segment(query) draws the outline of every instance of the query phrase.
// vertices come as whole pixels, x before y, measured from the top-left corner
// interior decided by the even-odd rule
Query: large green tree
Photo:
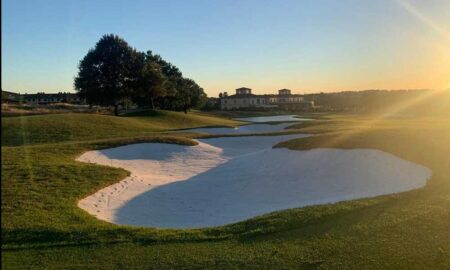
[[[181,104],[181,108],[186,114],[190,108],[198,108],[204,105],[206,101],[206,95],[203,90],[194,80],[186,78],[182,78],[178,83],[177,96]]]
[[[159,99],[160,103],[163,100],[167,103],[168,101],[172,101],[175,96],[177,92],[177,82],[182,78],[182,74],[180,70],[174,65],[164,60],[160,55],[154,54],[150,50],[145,53],[146,60],[153,62],[159,66],[162,73],[166,79],[165,86],[166,94],[164,99],[163,99]],[[160,105],[164,107],[161,103]],[[170,105],[175,105],[174,103]]]
[[[160,66],[161,71],[167,80],[165,84],[166,94],[163,98],[159,98],[158,101],[159,106],[166,109],[184,111],[186,114],[190,108],[197,108],[202,106],[206,100],[206,95],[201,87],[192,79],[184,78],[181,72],[177,67],[163,59],[158,55],[153,54],[151,51],[147,51],[146,56],[147,59],[152,61]]]
[[[127,42],[116,35],[111,34],[109,35],[104,35],[80,62],[78,75],[75,79],[75,87],[81,97],[85,98],[89,104],[105,106],[114,106],[115,115],[118,115],[118,107],[133,95],[133,90],[139,85],[139,75],[141,71],[142,63],[142,55],[129,46]]]
[[[118,107],[131,100],[138,105],[155,107],[156,105],[163,109],[176,110],[187,112],[191,107],[199,107],[206,101],[206,95],[201,87],[191,79],[184,78],[181,72],[177,67],[161,58],[162,57],[149,51],[145,53],[139,52],[129,46],[126,41],[115,35],[104,35],[80,62],[78,75],[75,79],[75,87],[81,97],[85,98],[90,105],[114,106],[116,115],[118,115]]]
[[[142,55],[142,65],[140,69],[139,75],[136,87],[133,92],[132,99],[135,103],[141,106],[150,106],[153,110],[155,107],[155,99],[159,97],[164,97],[167,93],[167,88],[168,82],[161,70],[161,67],[152,59],[143,54]]]

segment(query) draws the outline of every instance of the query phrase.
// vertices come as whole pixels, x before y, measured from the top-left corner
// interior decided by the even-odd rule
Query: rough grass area
[[[131,115],[124,117],[119,117],[107,115],[69,113],[71,114],[54,114],[30,116],[22,116],[6,118],[2,118],[2,146],[14,146],[28,144],[37,144],[87,140],[149,135],[155,132],[164,130],[211,126],[234,126],[239,123],[236,121],[205,115],[195,112],[185,114],[180,112],[158,111],[148,111],[135,115]]]
[[[22,104],[18,103],[14,104],[2,103],[1,108],[1,116],[4,117],[29,116],[32,115],[53,114],[70,113],[80,113],[103,114],[113,114],[110,108],[94,106],[92,107],[85,105],[65,103],[54,103],[42,105],[38,104]]]
[[[223,269],[243,268],[256,269],[270,268],[275,269],[447,269],[450,264],[450,120],[445,118],[383,119],[363,117],[329,115],[319,121],[300,124],[294,132],[308,132],[317,136],[290,141],[277,146],[301,150],[324,147],[380,149],[429,167],[434,172],[426,188],[399,194],[333,204],[280,211],[224,227],[192,230],[175,230],[118,226],[95,219],[76,206],[77,200],[128,175],[124,170],[74,161],[75,157],[84,151],[134,142],[151,141],[192,144],[188,133],[166,134],[155,132],[150,136],[141,130],[135,133],[131,127],[126,138],[118,138],[106,132],[97,140],[79,135],[62,137],[55,143],[43,137],[47,143],[2,147],[2,256],[4,269],[122,269],[206,268]],[[160,119],[152,122],[151,117],[164,118],[164,116],[135,116],[115,118],[131,125],[136,121],[157,123]],[[90,123],[88,117],[83,125],[92,126],[91,133],[99,122]],[[35,130],[45,130],[46,126],[36,126]],[[22,132],[9,130],[10,134]],[[12,124],[7,128],[18,128]],[[30,137],[36,136],[29,132]]]

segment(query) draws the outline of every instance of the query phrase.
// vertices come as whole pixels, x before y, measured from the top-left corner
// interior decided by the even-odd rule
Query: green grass
[[[73,136],[54,137],[54,133],[41,135],[42,141],[20,143],[2,142],[2,256],[4,269],[115,269],[209,268],[226,269],[240,268],[259,269],[265,268],[288,269],[447,269],[450,261],[450,121],[446,119],[378,119],[367,117],[330,115],[318,121],[301,124],[293,132],[301,131],[316,134],[316,136],[290,141],[277,146],[302,150],[320,147],[357,148],[376,148],[427,166],[434,172],[426,188],[399,194],[332,204],[280,211],[228,226],[194,230],[174,230],[118,226],[95,219],[76,206],[77,200],[123,178],[128,173],[120,169],[77,162],[73,159],[83,151],[110,147],[121,144],[146,141],[191,144],[192,134],[136,131],[135,127],[119,136],[114,136],[122,127],[135,124],[157,126],[163,129],[181,128],[182,124],[161,120],[168,115],[163,112],[148,116],[138,115],[115,118],[125,121],[123,125],[96,129],[112,129],[99,137]],[[223,119],[211,118],[211,125],[230,123]],[[98,123],[88,122],[93,118],[86,118],[82,126],[92,126],[91,132]],[[194,114],[203,119],[211,117],[201,114]],[[13,125],[6,125],[8,129],[20,128]],[[23,132],[9,129],[10,134]],[[187,125],[207,125],[194,122]],[[45,126],[34,130],[46,130]],[[5,138],[15,140],[10,136]]]
[[[2,118],[2,146],[14,146],[26,144],[34,144],[51,143],[71,141],[80,141],[98,139],[117,138],[131,136],[138,136],[149,135],[159,131],[188,128],[208,126],[234,126],[238,124],[236,121],[205,115],[195,112],[185,114],[180,112],[158,111],[148,111],[135,115],[131,115],[124,117],[119,117],[107,115],[73,113],[63,114],[53,114],[30,116],[23,116]]]

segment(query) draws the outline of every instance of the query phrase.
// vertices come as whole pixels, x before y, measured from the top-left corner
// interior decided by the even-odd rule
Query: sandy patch
[[[123,168],[131,171],[131,176],[80,201],[79,206],[100,219],[119,224],[177,228],[188,228],[214,226],[232,223],[273,211],[309,205],[327,203],[400,192],[423,187],[432,172],[425,167],[403,160],[393,155],[378,150],[362,149],[353,150],[319,149],[308,151],[293,151],[286,149],[272,149],[273,144],[306,135],[296,135],[243,137],[229,137],[198,140],[200,145],[192,146],[152,143],[136,144],[98,151],[90,151],[79,157],[78,161],[89,162]]]

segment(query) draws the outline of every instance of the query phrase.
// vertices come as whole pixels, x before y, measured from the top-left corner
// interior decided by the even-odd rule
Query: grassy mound
[[[199,112],[191,112],[187,114],[180,112],[157,110],[147,111],[127,114],[123,116],[127,118],[139,120],[143,122],[151,124],[154,127],[160,130],[179,129],[183,129],[196,127],[217,126],[236,126],[239,122],[218,116],[214,116],[212,115]]]
[[[148,135],[156,131],[208,126],[235,126],[237,122],[223,118],[204,115],[195,112],[186,114],[178,112],[158,111],[149,112],[148,111],[134,115],[129,115],[125,117],[119,117],[107,115],[89,114],[78,114],[74,113],[64,114],[51,114],[43,115],[11,117],[2,119],[2,146],[14,146],[30,144],[52,143],[72,141],[80,141],[131,136],[141,136]]]

